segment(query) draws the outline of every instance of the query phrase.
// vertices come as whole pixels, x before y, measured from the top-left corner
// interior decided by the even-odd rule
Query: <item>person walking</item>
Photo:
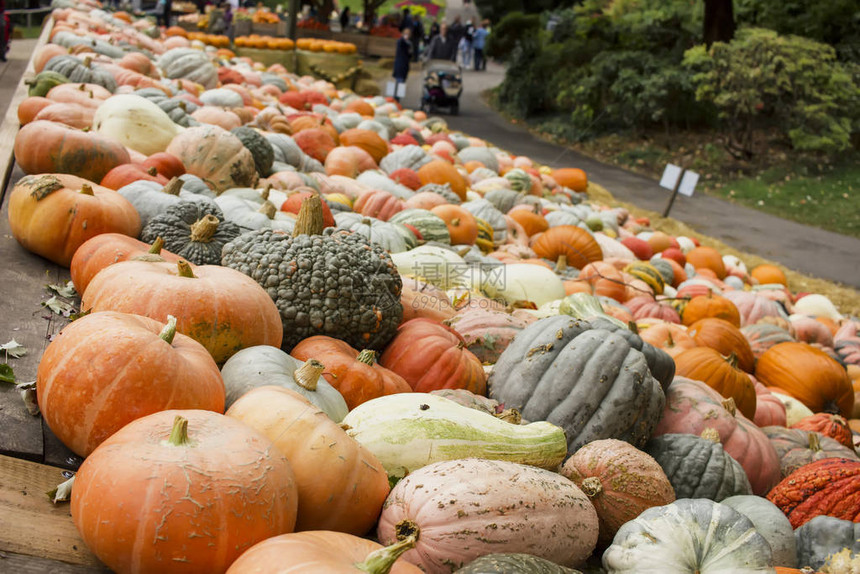
[[[423,55],[424,60],[446,60],[455,62],[457,57],[457,42],[452,38],[448,29],[447,24],[443,23],[440,27],[440,31],[438,35],[434,37],[426,48]]]
[[[341,12],[339,18],[341,27],[341,31],[344,32],[349,28],[350,22],[350,9],[347,5]]]
[[[486,44],[486,39],[489,34],[487,29],[488,21],[484,20],[479,23],[478,27],[475,31],[473,38],[474,60],[474,69],[477,71],[486,70],[486,60],[484,55],[484,51]]]
[[[393,76],[395,80],[394,99],[399,103],[398,89],[400,84],[405,84],[407,80],[409,71],[411,56],[412,44],[410,40],[412,28],[404,28],[401,36],[397,41],[395,58],[393,70]]]
[[[418,62],[420,50],[420,43],[424,37],[424,27],[422,19],[417,16],[414,19],[411,36],[412,48],[412,62]]]
[[[465,28],[464,26],[463,34],[459,41],[458,45],[460,56],[461,64],[463,68],[468,68],[471,66],[472,58],[472,51],[473,49],[472,44],[474,28],[469,20],[467,22]]]

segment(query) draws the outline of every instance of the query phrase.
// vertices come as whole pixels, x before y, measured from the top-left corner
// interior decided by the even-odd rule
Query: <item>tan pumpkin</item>
[[[217,194],[234,187],[252,187],[256,184],[258,176],[253,157],[250,152],[235,135],[216,126],[191,127],[173,138],[166,151],[179,159],[185,167],[187,172],[203,179]]]

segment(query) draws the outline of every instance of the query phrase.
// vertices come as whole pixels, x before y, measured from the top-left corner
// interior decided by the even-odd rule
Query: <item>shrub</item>
[[[701,45],[687,51],[683,64],[696,73],[693,77],[697,99],[716,108],[727,132],[727,145],[736,155],[750,157],[754,152],[753,134],[759,128],[773,126],[783,133],[795,149],[830,153],[846,150],[851,146],[851,134],[857,131],[860,118],[860,88],[856,80],[856,65],[838,63],[834,49],[830,46],[797,36],[781,36],[770,30],[750,28],[740,30],[732,43],[714,43],[708,51]]]
[[[534,14],[526,15],[521,12],[510,12],[498,24],[494,26],[487,40],[486,51],[488,57],[504,60],[508,60],[518,43],[527,38],[531,39],[537,36],[540,30],[540,16]]]

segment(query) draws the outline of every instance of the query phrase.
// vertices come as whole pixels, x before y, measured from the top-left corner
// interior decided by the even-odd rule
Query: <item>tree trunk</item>
[[[710,47],[715,42],[729,42],[733,37],[736,28],[733,13],[733,0],[705,0],[704,29],[704,39],[706,46]]]

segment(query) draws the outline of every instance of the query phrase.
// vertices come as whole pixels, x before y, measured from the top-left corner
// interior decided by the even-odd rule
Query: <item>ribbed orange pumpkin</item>
[[[648,508],[669,504],[676,499],[672,485],[660,465],[650,456],[626,442],[614,439],[592,441],[576,451],[563,465],[561,474],[573,481],[589,498],[597,511],[599,523],[599,540],[604,544],[610,543],[618,530],[623,524],[635,518]]]
[[[130,202],[116,192],[75,176],[64,174],[45,174],[36,176],[26,176],[17,182],[10,193],[8,217],[12,235],[26,249],[67,268],[76,250],[89,239],[103,233],[119,233],[135,238],[140,232],[140,217]]]
[[[398,374],[385,368],[377,362],[374,351],[368,350],[358,351],[343,341],[325,336],[314,336],[303,340],[291,350],[291,356],[301,360],[317,359],[325,365],[324,378],[342,394],[350,410],[366,401],[383,396],[412,390],[408,383]]]
[[[584,170],[576,168],[561,168],[553,171],[552,176],[558,184],[562,186],[578,192],[585,192],[587,189],[587,175]]]
[[[378,459],[362,445],[347,435],[341,427],[299,393],[283,387],[265,386],[251,390],[235,401],[226,414],[267,436],[289,460],[296,478],[299,500],[296,530],[330,530],[359,535],[367,533],[375,524],[389,491],[387,474]],[[326,479],[321,481],[320,472],[325,469]]]
[[[174,410],[156,413],[125,426],[86,459],[77,474],[71,500],[72,519],[88,547],[115,572],[224,572],[243,552],[259,542],[293,530],[296,518],[297,493],[289,461],[268,439],[244,425],[220,414],[196,410]]]
[[[694,297],[685,305],[682,315],[682,324],[689,326],[702,319],[709,318],[716,318],[725,320],[740,329],[741,324],[740,315],[736,306],[729,300],[721,296],[714,295],[710,293],[707,295],[702,295]]]
[[[757,399],[753,382],[748,375],[736,367],[736,358],[732,357],[726,358],[714,349],[706,347],[698,347],[683,352],[674,357],[677,375],[695,380],[702,381],[726,398],[733,398],[738,409],[750,420],[754,419]]]
[[[582,270],[589,263],[603,260],[603,255],[601,247],[590,233],[576,226],[570,225],[563,225],[550,228],[539,236],[531,247],[538,256],[553,261],[557,261],[560,255],[566,255],[567,264]]]
[[[790,428],[817,432],[829,437],[846,446],[853,449],[853,439],[851,430],[846,419],[838,415],[827,413],[818,413],[804,418],[794,424]]]
[[[696,348],[696,343],[683,326],[673,323],[664,322],[653,325],[650,325],[644,328],[640,327],[639,334],[643,341],[647,342],[656,347],[660,348],[674,358],[679,354],[686,350]]]
[[[346,146],[355,146],[363,149],[371,155],[378,165],[389,152],[389,148],[387,143],[376,131],[365,129],[354,128],[346,130],[339,134],[339,140],[341,145]]]
[[[696,269],[709,269],[715,273],[717,278],[721,280],[725,278],[727,273],[721,254],[714,248],[704,246],[700,246],[693,249],[686,253],[687,262],[691,264]]]
[[[445,204],[434,207],[430,210],[433,214],[438,216],[446,223],[450,236],[452,245],[473,245],[478,237],[478,228],[476,218],[467,210],[457,205]]]
[[[787,285],[787,279],[783,271],[777,266],[769,264],[762,264],[752,269],[750,273],[751,277],[756,280],[760,284],[776,284]]]
[[[86,456],[111,435],[130,422],[148,414],[172,408],[201,409],[223,412],[225,401],[224,385],[217,366],[209,354],[198,342],[175,332],[175,324],[171,327],[152,319],[124,313],[102,312],[88,315],[67,325],[48,346],[39,364],[37,376],[37,397],[44,419],[60,440],[79,455]]]
[[[841,415],[847,418],[851,416],[854,404],[854,392],[846,371],[841,365],[821,350],[804,343],[784,342],[773,346],[763,353],[756,364],[755,377],[767,387],[777,389],[781,392],[799,400],[814,412],[827,412]]]
[[[549,227],[548,221],[542,215],[530,209],[517,209],[509,211],[508,215],[523,227],[523,228],[530,237],[546,231]]]
[[[443,160],[434,160],[417,169],[417,174],[423,185],[434,183],[442,185],[449,184],[452,191],[458,195],[462,201],[466,201],[466,193],[468,185],[466,180],[452,164]]]
[[[324,163],[328,154],[337,146],[336,142],[326,130],[319,128],[313,128],[300,131],[294,134],[293,138],[297,145],[308,155],[322,163]]]
[[[577,280],[588,283],[592,288],[591,292],[596,295],[608,297],[622,303],[626,296],[626,286],[621,272],[610,263],[602,261],[595,261],[582,267]]]
[[[390,217],[406,208],[404,201],[386,191],[380,190],[370,190],[361,195],[355,202],[353,206],[354,211],[365,216],[372,217],[384,221],[388,221]]]
[[[734,354],[737,358],[739,368],[748,373],[753,373],[755,365],[755,358],[749,343],[747,339],[739,329],[727,321],[716,318],[706,318],[695,322],[689,328],[689,333],[693,338],[697,345],[714,349],[724,356]]]
[[[380,358],[380,364],[402,376],[415,392],[426,392],[446,388],[462,388],[479,395],[486,395],[486,377],[480,360],[466,348],[466,342],[456,331],[431,319],[417,318],[401,324],[394,338],[388,345]]]
[[[826,458],[803,466],[785,478],[768,493],[767,498],[781,509],[795,529],[817,516],[824,515],[860,523],[860,461],[843,458]]]

